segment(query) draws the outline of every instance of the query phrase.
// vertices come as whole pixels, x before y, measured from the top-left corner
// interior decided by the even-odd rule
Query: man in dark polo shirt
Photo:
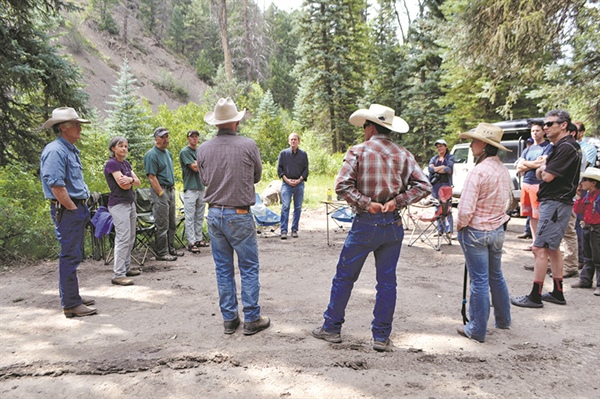
[[[237,255],[241,281],[241,298],[243,306],[244,320],[243,335],[252,335],[270,326],[270,318],[261,315],[261,310],[258,303],[260,286],[258,249],[255,226],[249,207],[255,203],[254,184],[260,181],[262,173],[262,164],[258,147],[253,140],[237,134],[239,123],[245,114],[245,110],[240,112],[230,97],[220,99],[212,112],[208,112],[204,118],[205,122],[218,128],[216,136],[199,146],[197,152],[197,160],[200,177],[206,187],[204,200],[210,205],[207,218],[218,287],[220,308],[224,322],[224,334],[233,334],[240,324],[234,266],[234,250]]]
[[[543,301],[563,305],[567,304],[563,294],[563,257],[559,247],[572,213],[573,202],[578,184],[582,157],[579,145],[570,135],[567,128],[571,121],[568,112],[561,110],[554,110],[547,113],[544,128],[547,137],[554,147],[544,164],[537,169],[536,175],[542,182],[539,187],[538,198],[540,205],[538,228],[533,247],[533,251],[535,258],[533,287],[530,294],[517,297],[511,297],[511,303],[517,306],[535,308],[543,308]],[[543,284],[546,273],[548,258],[550,261],[553,279],[553,291],[542,295]]]
[[[280,228],[282,240],[287,238],[290,205],[293,197],[294,204],[294,208],[291,233],[292,238],[297,238],[304,194],[304,183],[307,179],[309,171],[308,157],[306,153],[298,148],[301,139],[297,133],[290,133],[288,140],[290,147],[280,152],[278,159],[277,171],[279,176],[282,180],[281,196],[282,206],[280,220]]]
[[[151,185],[150,195],[150,199],[152,203],[152,211],[155,221],[156,230],[155,237],[155,248],[157,255],[157,260],[168,261],[173,261],[177,260],[177,256],[184,256],[183,251],[177,251],[174,246],[174,239],[176,231],[176,200],[174,186],[174,171],[172,158],[170,153],[167,149],[169,142],[169,133],[167,129],[163,127],[159,127],[154,131],[155,142],[155,146],[146,153],[144,157],[144,162],[145,170]]]

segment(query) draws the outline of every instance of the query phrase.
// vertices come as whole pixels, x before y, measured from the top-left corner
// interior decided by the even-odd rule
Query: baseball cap
[[[161,137],[165,135],[165,134],[169,134],[169,132],[166,128],[162,127],[159,127],[155,129],[154,133],[154,137]]]
[[[194,134],[198,135],[199,137],[199,132],[196,130],[189,130],[187,134],[187,137],[189,137],[193,135]]]

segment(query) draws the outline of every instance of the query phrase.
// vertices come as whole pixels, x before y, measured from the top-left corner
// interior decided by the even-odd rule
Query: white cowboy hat
[[[500,144],[503,134],[503,129],[499,127],[489,123],[480,123],[476,129],[468,132],[460,133],[459,138],[475,139],[479,140],[503,150],[511,152],[513,151]]]
[[[61,107],[53,110],[52,117],[45,122],[42,126],[42,128],[50,128],[57,124],[75,120],[81,123],[87,124],[91,123],[89,120],[81,119],[73,108],[67,107]]]
[[[236,105],[230,97],[225,98],[220,98],[214,109],[214,112],[208,112],[204,117],[205,122],[211,125],[219,125],[234,122],[240,121],[244,117],[246,110],[238,112]]]
[[[598,168],[593,167],[589,167],[585,169],[585,170],[581,175],[580,177],[583,178],[594,179],[592,180],[600,181],[600,169]]]
[[[406,121],[399,117],[395,116],[395,111],[388,107],[377,104],[373,104],[367,109],[360,109],[356,111],[350,116],[349,121],[352,125],[362,127],[367,120],[385,127],[395,132],[402,133],[408,132],[409,127]]]

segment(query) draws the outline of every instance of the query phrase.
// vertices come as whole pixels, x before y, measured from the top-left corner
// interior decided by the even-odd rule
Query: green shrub
[[[54,228],[49,212],[49,203],[44,198],[40,180],[38,176],[31,170],[23,170],[14,166],[0,167],[0,192],[4,193],[0,198],[0,217],[2,221],[0,225],[0,260],[4,262],[19,261],[26,259],[39,259],[56,256],[58,252],[58,244],[55,237]]]

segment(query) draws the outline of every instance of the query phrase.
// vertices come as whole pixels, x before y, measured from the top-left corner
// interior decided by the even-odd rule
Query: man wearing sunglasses
[[[568,132],[567,128],[571,121],[570,116],[566,110],[554,110],[547,113],[544,125],[544,131],[550,142],[554,145],[554,149],[547,159],[545,164],[539,167],[536,173],[537,177],[542,181],[538,193],[538,200],[540,204],[539,219],[537,232],[533,247],[533,251],[535,258],[533,287],[530,294],[517,297],[511,297],[511,303],[517,306],[533,308],[543,308],[543,301],[563,305],[567,304],[563,294],[563,258],[559,248],[572,212],[573,201],[579,181],[580,169],[582,154],[578,144]],[[553,278],[553,291],[542,295],[543,284],[546,273],[548,257],[550,261]]]

